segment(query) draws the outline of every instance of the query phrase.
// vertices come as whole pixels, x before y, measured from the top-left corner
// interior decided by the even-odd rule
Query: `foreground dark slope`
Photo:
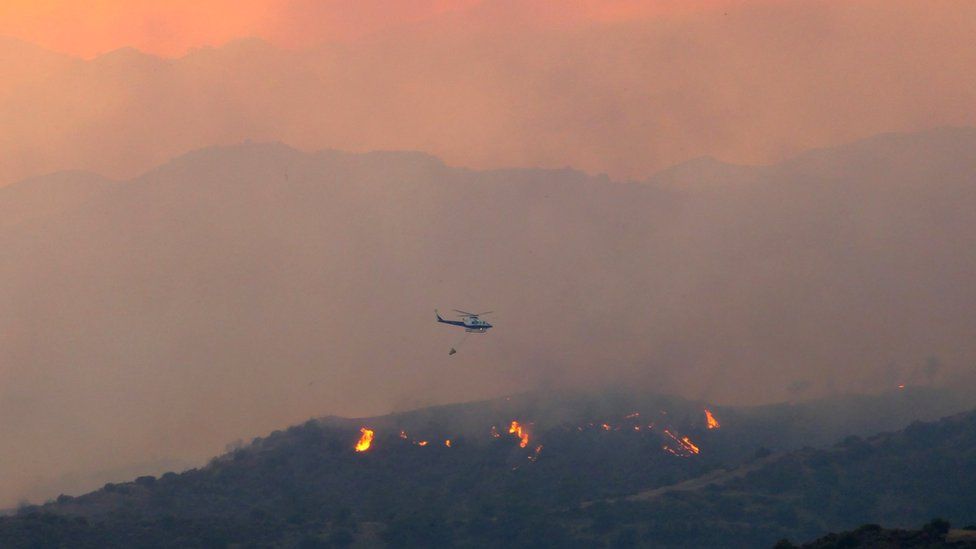
[[[730,474],[699,490],[666,492],[647,499],[637,498],[600,504],[581,514],[567,514],[565,519],[593,520],[608,533],[635,532],[648,542],[668,546],[733,546],[752,547],[772,544],[778,539],[804,540],[867,523],[910,528],[938,516],[957,524],[972,524],[976,517],[976,481],[971,472],[976,463],[976,411],[929,423],[917,423],[901,431],[867,438],[851,437],[829,449],[804,449],[774,459],[741,475]]]
[[[801,549],[840,549],[854,547],[889,548],[894,549],[932,549],[939,548],[972,549],[976,548],[976,526],[972,525],[961,529],[951,529],[951,524],[941,519],[934,519],[917,530],[907,529],[887,529],[875,524],[868,524],[851,531],[830,534],[816,540],[801,545]],[[776,545],[776,549],[795,549],[797,546],[784,539]]]
[[[346,415],[469,400],[548,385],[589,386],[616,383],[724,402],[769,402],[833,392],[891,389],[902,383],[954,382],[976,358],[976,241],[976,130],[943,130],[914,135],[894,135],[809,154],[775,167],[745,168],[704,161],[682,166],[648,182],[624,184],[570,170],[473,171],[449,167],[427,155],[406,153],[303,153],[281,145],[255,144],[200,150],[66,209],[60,208],[0,230],[0,350],[3,366],[0,400],[4,478],[0,498],[12,505],[22,496],[36,501],[58,493],[33,489],[32,480],[65,470],[81,473],[144,462],[147,455],[201,461],[217,453],[225,441],[291,424],[329,409]],[[433,307],[474,307],[498,310],[496,328],[482,339],[470,338],[455,357],[446,355],[457,333],[433,322]]]
[[[722,426],[708,430],[703,404],[662,396],[616,393],[599,396],[527,394],[486,402],[445,406],[380,417],[359,419],[326,418],[274,433],[216,459],[205,468],[109,485],[94,493],[22,510],[17,517],[0,520],[0,545],[25,546],[33,542],[79,546],[222,546],[229,543],[282,544],[357,540],[361,543],[511,545],[594,543],[616,540],[683,546],[755,545],[786,534],[801,539],[810,533],[841,527],[871,513],[848,516],[846,509],[863,501],[863,490],[880,493],[872,481],[905,475],[925,478],[932,470],[915,462],[920,458],[895,440],[923,436],[913,447],[924,447],[931,462],[949,476],[960,473],[976,444],[972,421],[953,431],[929,423],[858,444],[851,440],[832,450],[807,450],[778,457],[769,450],[784,451],[797,447],[789,433],[819,424],[818,438],[837,438],[860,430],[832,423],[837,401],[748,409],[710,408]],[[872,397],[848,397],[843,411],[860,415],[861,426],[885,426],[916,406],[927,407],[950,396],[944,392],[919,389]],[[897,522],[940,511],[956,517],[971,498],[964,482],[955,493],[957,499],[945,507],[940,484],[919,480],[897,495],[915,502],[914,512],[901,516],[881,508],[881,519]],[[802,479],[813,456],[836,461],[833,485]],[[706,474],[723,487],[671,493],[668,487]],[[848,455],[853,444],[872,445],[874,459],[855,465]],[[370,448],[360,454],[353,449],[364,425],[376,431]],[[529,433],[525,449],[507,428],[511,420],[521,421]],[[737,482],[739,466],[753,472]],[[851,475],[860,477],[849,491],[845,485]],[[827,490],[826,505],[814,504]],[[780,469],[800,462],[800,471]],[[955,460],[945,454],[949,449],[961,454]],[[786,497],[765,495],[783,489]]]

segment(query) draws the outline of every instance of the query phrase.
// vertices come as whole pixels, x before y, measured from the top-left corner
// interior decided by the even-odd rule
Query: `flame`
[[[492,438],[500,438],[501,436],[498,431],[496,426],[493,425],[491,428],[491,434]]]
[[[403,430],[401,430],[399,434],[400,439],[404,439],[408,438],[407,433]]]
[[[445,446],[449,448],[451,447],[451,441],[452,440],[448,439],[446,440],[445,441]]]
[[[530,461],[535,462],[538,458],[543,448],[543,445],[538,445],[535,449],[533,455],[527,457]]]
[[[601,426],[603,430],[608,431],[611,429],[610,425],[606,423],[602,423]]]
[[[688,457],[692,455],[701,453],[699,447],[692,442],[689,437],[685,436],[679,438],[668,429],[664,429],[664,433],[680,446],[682,453],[680,453],[669,447],[667,445],[663,446],[664,449],[675,455],[680,455],[684,457]]]
[[[623,417],[626,419],[630,419],[639,417],[639,412],[634,412]]]
[[[418,441],[414,443],[417,444],[417,445],[422,447],[428,445],[428,441],[424,440],[420,440],[422,441]]]
[[[515,434],[520,440],[519,447],[524,448],[528,445],[529,441],[529,436],[525,428],[516,421],[514,419],[511,423],[509,430],[509,434]]]
[[[898,387],[899,390],[901,390],[905,389],[905,384],[899,384]]]
[[[370,447],[374,436],[374,431],[364,427],[360,429],[362,434],[360,438],[355,447],[355,452],[363,452],[367,451]]]
[[[706,417],[707,427],[709,430],[713,429],[717,429],[721,427],[720,423],[714,416],[710,410],[706,409],[704,411]]]

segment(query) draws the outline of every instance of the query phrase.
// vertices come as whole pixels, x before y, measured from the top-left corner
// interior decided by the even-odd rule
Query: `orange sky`
[[[195,47],[221,45],[236,38],[257,36],[283,47],[302,47],[321,42],[350,40],[394,26],[419,21],[451,11],[476,7],[482,0],[101,0],[4,0],[0,5],[0,35],[7,35],[57,51],[88,58],[126,46],[165,56],[178,56]],[[526,16],[541,24],[629,19],[741,3],[745,0],[490,0],[494,3],[521,3]]]

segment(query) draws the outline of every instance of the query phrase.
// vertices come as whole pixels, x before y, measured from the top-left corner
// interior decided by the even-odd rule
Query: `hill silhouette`
[[[833,447],[771,453],[787,431],[804,422],[823,424],[825,437],[845,434],[829,427],[830,406],[809,404],[787,417],[777,405],[738,415],[734,409],[717,408],[712,412],[722,425],[710,430],[701,404],[671,397],[617,393],[598,396],[525,394],[479,403],[452,405],[374,418],[323,418],[261,437],[211,461],[207,467],[104,486],[101,490],[78,497],[63,496],[45,506],[22,508],[16,516],[0,519],[0,542],[13,548],[38,543],[78,546],[195,546],[384,543],[395,545],[507,545],[632,543],[667,547],[760,546],[784,537],[802,539],[869,520],[903,525],[933,514],[960,520],[972,518],[974,490],[966,475],[976,443],[976,412],[865,439],[853,435]],[[893,399],[852,399],[852,409],[903,408]],[[366,452],[354,450],[364,427],[375,433]],[[528,444],[508,428],[511,421],[521,422]],[[686,486],[698,476],[709,480],[692,489]]]
[[[963,529],[950,529],[950,523],[940,519],[935,519],[919,529],[887,529],[875,524],[864,525],[852,531],[831,534],[800,546],[805,549],[829,549],[860,546],[866,547],[931,548],[949,547],[963,549],[976,548],[976,529],[971,527]],[[798,547],[785,540],[776,545],[775,549],[788,549]]]

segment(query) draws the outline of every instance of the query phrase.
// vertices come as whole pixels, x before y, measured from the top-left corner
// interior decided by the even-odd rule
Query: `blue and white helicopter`
[[[438,311],[435,308],[435,312],[438,322],[465,328],[465,332],[481,334],[486,333],[493,325],[479,318],[482,315],[490,314],[492,311],[477,313],[472,313],[454,309],[454,311],[460,314],[458,315],[461,320],[456,321],[446,320],[440,316]]]

